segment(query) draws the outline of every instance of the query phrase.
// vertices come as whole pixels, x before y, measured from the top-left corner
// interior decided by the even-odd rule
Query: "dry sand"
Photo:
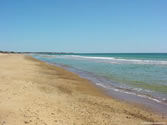
[[[139,125],[150,124],[150,122],[156,122],[160,123],[165,124],[167,121],[166,117],[149,112],[137,106],[130,104],[124,103],[110,97],[105,96],[102,92],[87,80],[81,78],[75,74],[67,71],[61,68],[50,65],[43,62],[38,61],[30,57],[22,55],[12,54],[0,54],[0,125],[64,125]]]

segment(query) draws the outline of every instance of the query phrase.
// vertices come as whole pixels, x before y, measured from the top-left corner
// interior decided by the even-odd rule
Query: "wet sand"
[[[167,124],[167,118],[164,116],[156,114],[146,110],[145,108],[134,104],[128,104],[112,98],[107,96],[103,93],[101,89],[96,87],[87,80],[79,77],[79,76],[73,73],[56,66],[50,65],[27,56],[15,54],[0,54],[0,121],[0,125],[21,125],[25,124],[30,125],[138,125],[155,123],[162,124]]]

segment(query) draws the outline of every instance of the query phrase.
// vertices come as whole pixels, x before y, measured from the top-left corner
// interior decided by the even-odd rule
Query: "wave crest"
[[[155,60],[147,60],[131,59],[118,58],[112,57],[94,57],[86,56],[70,55],[59,55],[54,57],[57,58],[55,57],[64,58],[68,58],[79,59],[83,59],[92,60],[101,61],[109,63],[120,64],[146,64],[161,65],[167,65],[167,61]]]

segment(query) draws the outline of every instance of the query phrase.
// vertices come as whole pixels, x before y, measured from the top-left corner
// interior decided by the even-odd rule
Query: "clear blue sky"
[[[167,0],[0,0],[0,50],[19,51],[52,51],[75,52],[167,52]]]

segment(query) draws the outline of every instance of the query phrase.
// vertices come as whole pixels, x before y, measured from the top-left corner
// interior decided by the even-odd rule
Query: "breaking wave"
[[[167,61],[155,60],[146,60],[142,59],[144,60],[134,59],[125,59],[121,58],[109,57],[96,57],[86,56],[70,55],[55,55],[51,57],[56,58],[69,58],[78,59],[82,59],[93,60],[106,62],[110,63],[121,64],[145,64],[160,65],[167,65]]]

